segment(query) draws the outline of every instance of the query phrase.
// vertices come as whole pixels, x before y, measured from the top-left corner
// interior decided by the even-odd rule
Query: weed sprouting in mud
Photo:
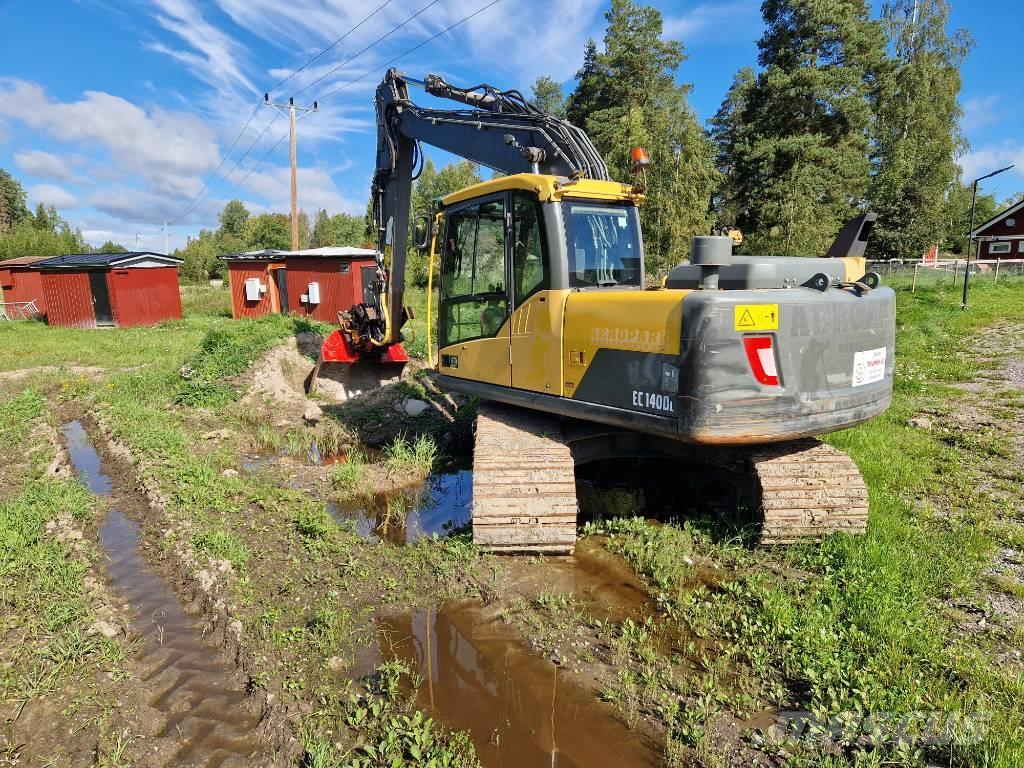
[[[360,448],[355,448],[347,454],[345,461],[338,463],[331,467],[330,476],[331,485],[336,494],[341,497],[363,495],[369,492],[370,488],[367,473],[367,463],[365,454]]]
[[[421,434],[410,440],[404,436],[400,436],[384,449],[385,464],[389,472],[394,475],[425,475],[432,469],[439,453],[436,441],[430,435]]]
[[[473,744],[465,733],[450,731],[415,708],[414,697],[419,681],[404,662],[393,660],[381,664],[363,686],[349,691],[343,700],[344,722],[349,731],[346,741],[330,741],[316,735],[317,729],[307,727],[305,764],[311,768],[377,768],[381,766],[432,766],[436,768],[472,768],[479,765]]]
[[[212,558],[225,560],[229,561],[235,570],[240,572],[244,570],[250,556],[249,550],[230,533],[224,530],[214,529],[198,532],[193,536],[192,543],[196,550]]]

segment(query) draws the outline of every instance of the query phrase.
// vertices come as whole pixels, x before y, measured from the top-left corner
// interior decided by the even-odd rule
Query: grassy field
[[[750,533],[712,516],[674,516],[655,527],[632,515],[629,495],[607,503],[624,515],[596,521],[584,531],[594,545],[624,559],[640,577],[657,611],[646,619],[597,617],[582,595],[525,586],[522,572],[552,567],[544,561],[493,558],[474,549],[464,534],[402,546],[372,546],[329,513],[327,501],[394,486],[449,461],[428,419],[408,417],[406,431],[382,451],[330,468],[303,465],[310,443],[356,446],[355,426],[395,417],[404,398],[417,397],[446,412],[453,406],[424,380],[409,382],[359,411],[329,411],[320,425],[284,424],[275,404],[245,397],[250,366],[281,340],[310,326],[289,317],[231,322],[225,290],[185,288],[185,319],[146,329],[82,331],[26,322],[0,324],[0,371],[36,370],[25,377],[1,378],[0,430],[9,470],[0,481],[0,585],[6,609],[0,689],[8,713],[68,696],[68,682],[81,679],[80,704],[68,715],[98,742],[107,765],[138,763],[144,742],[126,733],[110,678],[131,682],[130,650],[123,642],[85,634],[98,610],[85,585],[103,575],[90,539],[103,503],[70,479],[45,476],[55,450],[41,427],[94,413],[133,458],[114,468],[151,488],[164,501],[163,513],[141,520],[156,566],[171,574],[178,549],[231,564],[225,598],[240,625],[248,688],[301,714],[289,722],[311,767],[403,764],[472,765],[473,744],[416,710],[412,671],[399,662],[367,657],[380,615],[456,598],[483,599],[536,646],[561,656],[563,668],[613,706],[626,723],[658,735],[666,765],[902,765],[1013,766],[1024,764],[1024,673],[1020,658],[1023,585],[1012,565],[1024,547],[1021,449],[1024,445],[1024,393],[991,373],[1022,357],[1024,289],[1011,282],[976,286],[970,312],[960,310],[958,294],[938,289],[899,293],[896,396],[891,410],[871,423],[828,437],[857,461],[871,488],[869,535],[783,549],[756,549]],[[807,713],[814,723],[799,736],[764,727],[781,712]],[[84,543],[45,536],[46,524],[63,513],[85,533]],[[273,450],[285,456],[257,470],[240,472],[241,456]],[[411,351],[425,347],[425,298],[413,295],[419,329]],[[44,739],[25,752],[36,765],[61,752]],[[919,732],[935,716],[950,730],[939,740]],[[282,764],[299,762],[299,754],[283,752]]]

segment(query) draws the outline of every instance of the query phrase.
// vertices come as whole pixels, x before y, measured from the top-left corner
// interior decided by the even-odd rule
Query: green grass
[[[206,285],[181,285],[180,290],[182,303],[183,315],[186,319],[194,317],[210,316],[230,318],[232,313],[230,288],[227,284],[218,288]]]
[[[221,406],[233,401],[241,394],[234,380],[282,339],[295,332],[295,324],[289,317],[278,315],[268,315],[255,320],[241,320],[217,325],[209,329],[199,344],[199,351],[182,366],[181,373],[183,380],[176,397],[176,403],[197,407]]]
[[[967,380],[976,372],[969,346],[980,330],[995,321],[1024,317],[1024,291],[1008,285],[979,285],[967,313],[951,293],[928,291],[899,295],[896,394],[893,406],[883,417],[827,438],[855,458],[871,490],[870,526],[866,537],[834,536],[819,545],[801,545],[786,551],[726,551],[698,539],[697,549],[718,559],[739,561],[744,568],[719,588],[695,586],[691,570],[679,564],[673,540],[687,533],[670,525],[654,532],[635,522],[606,523],[600,531],[613,534],[608,546],[626,557],[661,594],[667,615],[716,646],[717,659],[727,661],[737,679],[716,691],[728,693],[733,708],[751,692],[771,705],[820,713],[935,711],[992,716],[986,744],[953,744],[954,764],[1011,766],[1024,763],[1024,718],[1014,704],[1024,692],[1024,679],[994,667],[977,639],[959,637],[940,607],[950,596],[972,594],[995,546],[993,521],[1000,512],[979,487],[971,465],[984,472],[994,452],[982,441],[945,441],[905,423],[922,406],[949,402],[943,384]],[[678,716],[665,719],[671,734],[692,747],[692,732]],[[781,565],[810,575],[789,580],[772,575]],[[939,518],[918,501],[926,498],[949,508]],[[678,693],[679,681],[661,686]],[[883,750],[879,758],[900,758]]]
[[[397,438],[384,450],[385,465],[390,473],[394,475],[420,475],[430,473],[438,456],[437,444],[431,436],[426,434],[422,434],[409,441],[404,435]]]

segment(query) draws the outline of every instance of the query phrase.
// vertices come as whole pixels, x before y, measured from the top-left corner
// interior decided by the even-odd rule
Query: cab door
[[[446,210],[441,263],[439,314],[439,370],[446,375],[504,386],[511,386],[508,259],[507,247],[509,218],[506,193],[469,202]]]
[[[551,290],[552,267],[545,237],[542,208],[535,195],[525,191],[516,191],[511,194],[512,232],[510,239],[513,312],[511,321],[512,385],[517,388],[554,395],[562,395],[562,337],[563,317],[567,290]]]

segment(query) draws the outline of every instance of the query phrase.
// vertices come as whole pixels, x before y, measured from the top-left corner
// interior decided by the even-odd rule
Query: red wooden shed
[[[43,293],[47,306],[47,320],[50,325],[90,328],[107,326],[128,327],[153,324],[170,319],[181,319],[182,312],[177,269],[183,260],[150,252],[132,252],[128,253],[76,254],[51,258],[34,263],[30,269],[40,271]]]
[[[31,265],[44,259],[46,257],[21,257],[0,262],[0,289],[3,293],[2,301],[6,304],[22,305],[33,301],[37,315],[46,316],[46,305],[42,290],[41,273],[30,269]],[[7,312],[8,316],[17,317],[23,314],[20,306]]]
[[[260,317],[267,314],[280,312],[282,291],[277,279],[283,280],[284,259],[278,251],[264,250],[220,256],[227,264],[232,301],[232,315],[235,319]]]
[[[376,277],[376,253],[371,249],[344,247],[326,247],[296,251],[261,251],[226,255],[219,257],[227,262],[231,287],[234,318],[258,316],[272,312],[301,314],[329,323],[337,322],[337,313],[372,298],[368,294]]]
[[[980,260],[1009,260],[1024,259],[1024,200],[1021,200],[979,226],[971,233],[971,237],[978,241],[976,248],[976,258]]]

